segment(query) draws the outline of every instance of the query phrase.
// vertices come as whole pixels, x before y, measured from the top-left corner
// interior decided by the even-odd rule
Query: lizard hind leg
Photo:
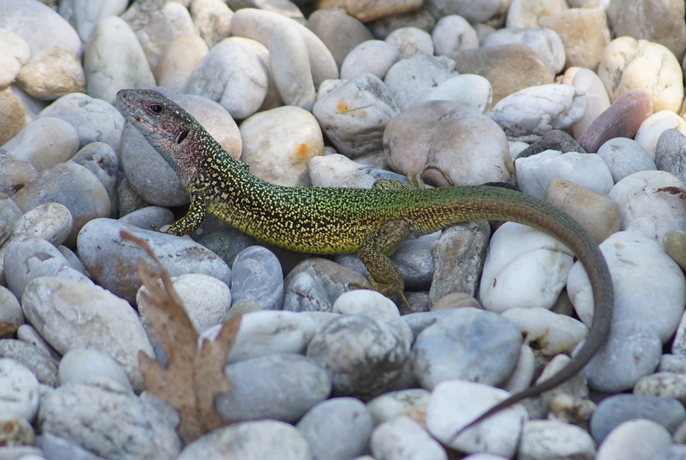
[[[405,219],[401,219],[388,222],[369,233],[362,242],[358,250],[359,257],[371,274],[370,281],[373,290],[387,296],[400,295],[408,308],[412,310],[403,293],[404,283],[401,272],[389,257],[403,240],[409,235],[412,225],[410,221]]]

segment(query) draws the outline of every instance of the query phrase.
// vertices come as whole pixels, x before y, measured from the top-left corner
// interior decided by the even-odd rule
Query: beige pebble
[[[159,85],[173,89],[180,92],[193,70],[202,59],[209,51],[206,42],[199,36],[192,34],[178,36],[168,47],[157,69],[156,78]]]
[[[659,44],[624,36],[614,40],[605,48],[598,71],[598,75],[604,84],[613,101],[626,91],[636,89],[645,91],[649,96],[653,104],[654,112],[664,110],[679,111],[684,97],[684,86],[681,66],[669,49]]]
[[[316,9],[343,9],[350,15],[363,22],[368,22],[389,15],[402,13],[414,10],[422,6],[422,0],[408,0],[404,1],[392,0],[319,0],[316,5]]]
[[[598,244],[614,233],[620,230],[621,222],[620,209],[616,202],[606,195],[598,193],[578,184],[559,178],[554,178],[549,182],[546,192],[545,201],[562,210],[579,222],[591,235]]]
[[[605,12],[602,7],[570,9],[553,16],[541,18],[539,22],[540,26],[549,28],[557,32],[563,42],[566,56],[566,67],[576,66],[593,70],[597,70],[604,50],[611,40]]]
[[[536,28],[540,27],[539,20],[544,17],[553,16],[562,12],[569,8],[565,0],[513,0],[508,10],[506,24],[507,28]]]
[[[2,91],[0,94],[0,145],[4,144],[20,132],[26,124],[26,112],[21,99],[10,91]]]
[[[229,7],[221,0],[191,0],[190,10],[193,22],[199,33],[201,38],[205,41],[208,48],[212,47],[219,42],[230,35],[230,29],[233,13]]]
[[[20,36],[10,31],[0,27],[0,88],[7,86],[12,82],[22,66],[30,59],[30,49],[28,43]]]
[[[86,88],[84,71],[78,58],[72,51],[61,46],[56,46],[45,49],[33,57],[29,61],[21,70],[17,76],[17,84],[30,95],[41,100],[53,100],[70,93],[85,92]]]
[[[464,307],[469,307],[482,309],[483,308],[475,298],[465,293],[451,293],[441,298],[431,307],[431,311],[446,310]]]
[[[686,232],[679,230],[671,230],[666,232],[663,238],[663,246],[668,255],[677,262],[682,269],[686,271]]]

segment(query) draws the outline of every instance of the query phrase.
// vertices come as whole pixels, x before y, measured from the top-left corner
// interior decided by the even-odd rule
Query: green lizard
[[[371,189],[286,187],[270,184],[250,174],[246,164],[231,157],[187,111],[154,90],[120,90],[117,95],[117,102],[125,118],[135,126],[176,172],[190,196],[189,212],[172,225],[166,233],[183,236],[201,227],[207,213],[216,216],[239,230],[268,243],[291,250],[315,254],[357,253],[371,274],[370,280],[374,289],[386,295],[402,294],[404,283],[400,272],[388,257],[405,238],[437,231],[456,223],[474,220],[513,221],[531,226],[555,237],[572,250],[584,267],[592,285],[595,311],[587,341],[566,367],[549,379],[501,402],[473,421],[471,425],[514,403],[555,387],[575,375],[595,354],[607,338],[613,310],[613,293],[611,280],[606,263],[594,240],[576,221],[557,208],[513,190],[493,186],[453,187],[408,190],[405,184],[393,181],[380,181]]]

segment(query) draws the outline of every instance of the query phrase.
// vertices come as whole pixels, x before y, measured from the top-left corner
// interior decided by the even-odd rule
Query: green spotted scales
[[[516,402],[550,389],[569,379],[588,362],[604,342],[609,332],[613,306],[613,294],[610,276],[604,259],[595,242],[576,221],[557,208],[512,190],[492,186],[409,189],[407,185],[392,181],[379,181],[373,189],[283,187],[265,182],[249,173],[247,165],[231,157],[188,112],[158,92],[151,90],[121,90],[116,100],[124,115],[175,170],[189,194],[191,202],[188,214],[173,224],[167,232],[174,235],[188,234],[201,226],[208,212],[238,229],[263,241],[295,251],[316,254],[357,253],[371,274],[372,287],[385,294],[401,294],[404,286],[400,272],[388,257],[403,240],[411,236],[431,233],[456,223],[481,219],[519,222],[536,228],[558,239],[573,251],[584,267],[592,285],[595,309],[593,323],[585,344],[566,367],[549,379],[501,402],[479,417],[475,423]]]

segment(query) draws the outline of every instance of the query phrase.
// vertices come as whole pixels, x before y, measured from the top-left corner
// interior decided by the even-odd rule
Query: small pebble
[[[582,68],[577,71],[572,80],[572,84],[576,89],[578,93],[585,93],[587,102],[586,110],[582,118],[572,127],[572,134],[575,139],[579,139],[586,128],[590,126],[598,116],[610,107],[610,98],[602,82],[596,73],[587,68]]]
[[[40,347],[24,340],[4,339],[0,341],[0,357],[11,359],[20,363],[31,371],[36,377],[40,383],[53,387],[57,387],[60,383],[58,372],[58,360],[51,357],[49,353],[45,351]]]
[[[423,425],[426,411],[426,407],[430,398],[430,392],[424,389],[415,388],[399,391],[389,392],[375,398],[368,402],[367,406],[373,418],[375,426],[404,415],[412,418]]]
[[[432,38],[436,55],[445,55],[462,50],[479,48],[479,41],[476,33],[468,21],[458,15],[448,15],[442,17],[436,24],[432,32]]]
[[[657,169],[655,162],[651,157],[650,153],[639,143],[631,139],[623,137],[617,137],[607,141],[599,148],[597,153],[605,162],[610,170],[615,183],[632,174],[640,171],[653,170]]]
[[[372,434],[370,446],[375,458],[387,460],[448,460],[447,453],[439,443],[429,435],[423,427],[409,417],[402,416],[383,423],[376,428]]]
[[[686,232],[679,230],[670,230],[664,234],[662,243],[666,253],[676,261],[683,270],[686,270]]]
[[[374,75],[380,79],[384,78],[391,66],[399,60],[400,56],[398,49],[393,45],[381,40],[368,40],[360,44],[348,53],[341,65],[341,70],[340,75],[342,80],[350,80],[366,73]]]
[[[3,286],[0,286],[0,322],[7,322],[19,325],[24,324],[25,320],[18,298],[7,288]]]
[[[68,351],[61,359],[59,365],[59,378],[62,385],[72,383],[80,383],[87,384],[101,378],[108,378],[119,384],[133,394],[133,390],[127,376],[117,362],[108,355],[93,349],[79,348],[75,348]]]
[[[435,17],[425,8],[420,8],[413,11],[386,16],[370,22],[367,25],[377,39],[383,40],[393,31],[399,28],[406,27],[415,27],[428,32],[432,30],[436,23]]]
[[[85,146],[74,155],[71,160],[85,167],[94,174],[98,178],[105,188],[109,196],[111,208],[109,217],[116,217],[118,202],[118,197],[116,191],[116,185],[118,177],[119,162],[119,158],[117,154],[110,145],[105,143],[96,141]]]
[[[280,94],[286,105],[296,106],[311,112],[315,99],[315,90],[310,69],[305,40],[294,24],[283,24],[276,27],[272,32],[269,43],[270,68],[271,76],[275,82]]]
[[[34,445],[36,440],[36,435],[34,429],[29,422],[24,417],[8,414],[2,414],[0,417],[0,446],[13,446]],[[25,459],[29,456],[22,456],[21,459]],[[0,447],[0,454],[2,453]]]
[[[492,95],[493,91],[490,82],[484,78],[478,75],[465,74],[453,77],[440,84],[427,94],[425,100],[446,100],[453,101],[484,114],[490,109],[492,101]]]
[[[542,308],[514,308],[503,312],[503,316],[510,320],[518,327],[525,338],[524,344],[535,348],[541,353],[548,356],[553,356],[560,353],[571,352],[574,346],[587,337],[588,329],[584,324],[579,321],[564,315],[559,315]]]
[[[658,372],[644,376],[637,381],[633,388],[634,395],[645,396],[651,396],[655,397],[672,398],[679,400],[683,405],[686,400],[686,391],[684,391],[684,385],[686,381],[686,375],[667,372]]]
[[[25,126],[27,122],[26,110],[20,98],[8,90],[0,92],[0,146],[4,144],[17,135]]]
[[[8,150],[8,154],[12,159],[30,162],[39,172],[68,160],[76,154],[79,144],[79,137],[75,128],[67,122],[58,118],[46,117],[35,121],[27,126],[3,147]]]
[[[419,51],[423,51],[430,55],[434,55],[434,46],[431,35],[420,29],[413,27],[404,27],[395,30],[388,35],[385,40],[388,43],[395,46],[399,51],[401,60],[408,59],[416,55]]]
[[[641,419],[637,419],[624,422],[611,431],[599,447],[596,456],[596,460],[617,460],[630,458],[637,460],[651,460],[659,453],[670,445],[672,441],[670,434],[664,427],[652,421]]]
[[[320,0],[317,7],[332,9],[338,8],[346,10],[350,14],[362,22],[366,22],[389,15],[394,14],[403,13],[407,11],[411,11],[420,7],[422,2],[417,0],[403,1],[385,0],[381,1],[359,0]]]
[[[686,132],[686,121],[675,113],[669,110],[662,110],[648,117],[641,125],[634,138],[634,140],[645,148],[648,152],[652,159],[656,160],[656,146],[662,133],[670,129],[679,130],[682,134]],[[660,169],[665,170],[661,166]]]
[[[190,11],[193,22],[200,36],[198,37],[192,33],[185,35],[180,35],[173,40],[176,41],[182,37],[192,37],[200,38],[200,40],[193,39],[197,47],[196,50],[202,50],[202,46],[201,42],[206,45],[204,49],[205,55],[208,48],[212,47],[230,35],[230,29],[233,12],[228,5],[220,0],[195,0],[190,2]],[[165,56],[170,56],[171,43],[165,52]],[[180,45],[176,50],[183,52],[184,47]],[[158,78],[158,83],[162,86],[167,86],[162,83]],[[183,43],[187,43],[192,40],[187,38]],[[193,66],[189,66],[191,71]],[[181,88],[173,88],[178,90]]]
[[[276,256],[269,250],[261,246],[252,246],[238,253],[233,265],[231,288],[234,301],[251,300],[255,301],[266,310],[281,310],[283,303],[283,275],[281,266]]]
[[[532,420],[525,423],[522,432],[522,437],[517,456],[521,460],[539,460],[547,458],[563,458],[583,460],[593,460],[596,448],[594,441],[588,433],[578,426],[554,420]]]
[[[17,84],[30,95],[41,100],[53,100],[70,93],[83,93],[86,89],[85,75],[79,59],[71,50],[61,46],[55,46],[46,49],[35,55],[23,66],[16,78]]]
[[[157,83],[161,86],[177,91],[181,91],[193,70],[202,60],[209,51],[206,41],[194,34],[188,34],[176,37],[168,46],[158,65],[156,75]],[[217,1],[218,4],[225,8],[227,6],[223,2]],[[213,0],[203,0],[208,1],[214,3]],[[197,0],[193,4],[198,3]]]
[[[659,137],[656,145],[655,154],[655,161],[658,169],[672,174],[679,179],[682,183],[686,181],[686,158],[683,152],[686,147],[686,136],[680,131],[676,129],[666,129]]]
[[[372,188],[377,181],[389,179],[401,182],[407,182],[407,177],[384,169],[376,168],[362,164],[358,161],[353,161],[344,155],[336,154],[327,154],[323,156],[313,157],[309,164],[310,178],[312,182],[313,186],[322,187]]]
[[[338,67],[342,69],[343,63],[349,53],[355,48],[362,43],[373,39],[374,37],[368,28],[364,24],[354,17],[339,9],[327,9],[319,8],[309,16],[307,23],[308,27],[317,35],[331,52]],[[341,78],[346,79],[350,78],[344,77],[341,69]]]
[[[544,60],[548,66],[553,76],[559,73],[563,68],[565,64],[565,49],[562,41],[560,37],[554,30],[545,28],[525,29],[503,28],[487,36],[481,43],[481,47],[490,47],[511,44],[522,44],[528,46],[536,51]]]
[[[70,440],[53,434],[54,433],[46,432],[41,434],[38,444],[43,450],[45,452],[49,452],[53,455],[57,456],[62,455],[66,458],[77,460],[102,460],[102,457],[98,456],[82,447],[76,443]]]
[[[39,407],[39,398],[38,381],[35,376],[27,367],[12,359],[4,358],[0,360],[0,414],[12,416],[19,416],[29,421],[33,421]]]
[[[539,27],[539,20],[546,17],[554,16],[565,11],[569,8],[566,1],[562,0],[557,0],[544,2],[521,0],[513,0],[507,12],[506,27],[529,28],[535,28]]]
[[[3,27],[0,27],[0,43],[2,47],[2,52],[0,52],[0,61],[2,64],[0,72],[0,87],[5,87],[12,83],[22,66],[26,64],[31,56],[31,52],[28,43],[20,36],[10,31]]]

